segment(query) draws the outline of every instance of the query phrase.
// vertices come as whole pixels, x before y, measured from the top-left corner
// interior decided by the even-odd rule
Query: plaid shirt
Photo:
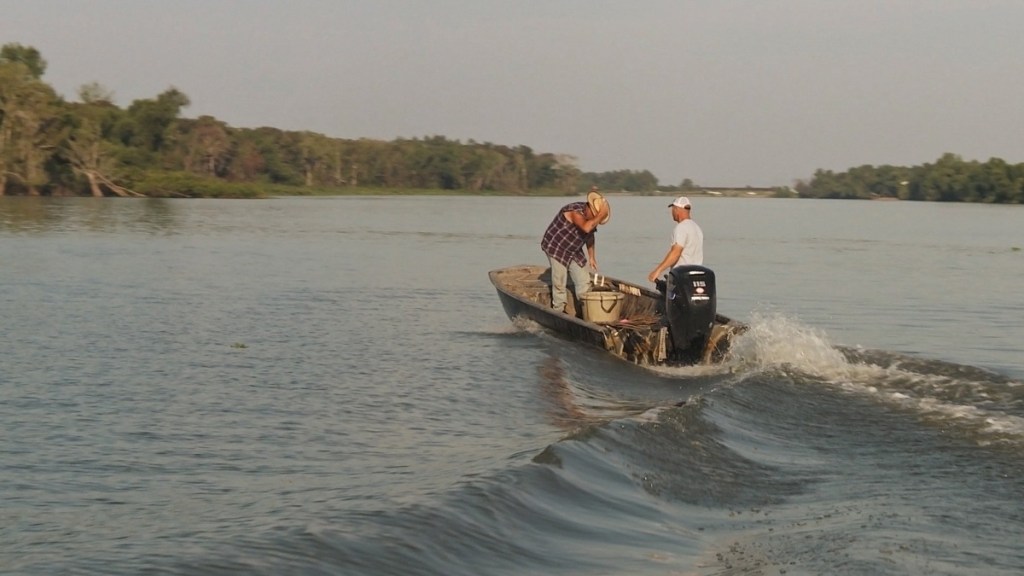
[[[545,231],[541,244],[543,252],[568,268],[572,261],[585,268],[587,263],[582,249],[594,236],[594,232],[585,233],[565,217],[563,213],[573,211],[584,213],[586,202],[575,202],[566,205],[560,209]]]

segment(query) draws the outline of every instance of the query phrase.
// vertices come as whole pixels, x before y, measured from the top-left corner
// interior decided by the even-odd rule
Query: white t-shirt
[[[701,228],[691,219],[686,219],[676,224],[673,230],[672,237],[672,242],[683,247],[682,251],[679,258],[673,267],[686,264],[703,265],[703,234]]]

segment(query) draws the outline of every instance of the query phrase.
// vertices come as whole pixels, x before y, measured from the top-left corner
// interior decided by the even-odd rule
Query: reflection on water
[[[588,415],[577,403],[574,397],[571,383],[567,380],[566,372],[560,359],[554,356],[548,356],[538,367],[544,397],[549,403],[549,417],[551,424],[568,432],[588,419]]]
[[[629,398],[611,390],[603,389],[599,384],[576,381],[562,358],[553,354],[544,358],[537,367],[539,378],[539,391],[546,404],[545,416],[549,424],[565,432],[571,434],[618,419],[646,419],[651,411],[671,406],[679,406],[686,402],[678,400],[676,391],[667,391],[668,398],[661,397],[661,393],[655,393],[652,397],[642,394]],[[639,370],[629,365],[628,370]],[[598,382],[605,380],[599,377]]]
[[[174,231],[179,225],[182,218],[179,208],[171,200],[160,198],[71,198],[29,197],[0,197],[0,228],[10,232],[30,234],[49,232],[68,232],[81,231],[109,233],[116,232],[168,233]]]

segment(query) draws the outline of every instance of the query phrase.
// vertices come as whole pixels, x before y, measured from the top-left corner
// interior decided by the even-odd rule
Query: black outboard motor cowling
[[[665,309],[672,341],[677,355],[696,360],[700,359],[711,333],[716,314],[717,298],[714,272],[708,268],[696,265],[683,265],[672,268],[667,278]]]

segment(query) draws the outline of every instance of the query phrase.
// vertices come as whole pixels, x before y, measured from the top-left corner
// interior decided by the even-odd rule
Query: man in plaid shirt
[[[595,232],[598,226],[607,223],[610,218],[610,207],[604,197],[598,193],[595,185],[588,194],[586,202],[573,202],[562,207],[547,228],[542,239],[541,248],[548,257],[551,269],[552,308],[560,312],[565,311],[567,301],[566,284],[568,275],[572,278],[577,298],[588,292],[591,285],[589,270],[585,268],[588,262],[583,255],[583,247],[586,247],[590,268],[597,270],[595,247]]]

